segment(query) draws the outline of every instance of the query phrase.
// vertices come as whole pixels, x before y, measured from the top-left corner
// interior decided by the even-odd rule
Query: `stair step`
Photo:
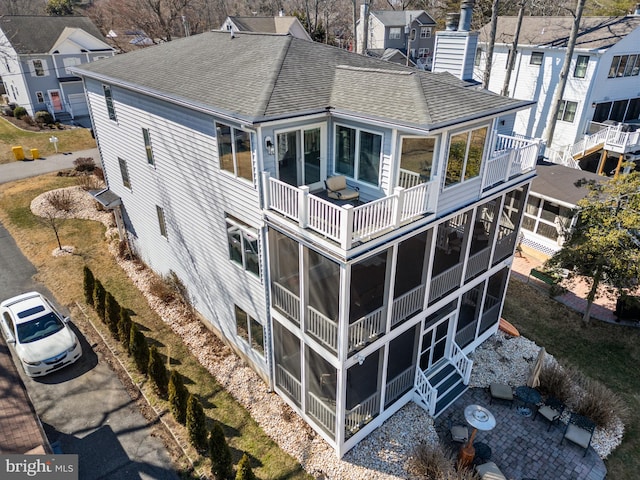
[[[438,390],[439,394],[443,395],[453,386],[458,383],[462,381],[462,378],[458,372],[454,370],[448,377],[444,379],[439,383],[433,386]]]
[[[467,390],[468,386],[461,382],[451,389],[443,396],[438,399],[436,403],[435,412],[434,417],[436,417],[441,413]]]
[[[456,372],[454,367],[450,362],[445,362],[438,366],[440,368],[438,370],[434,370],[434,373],[426,375],[432,385],[436,385],[438,384],[451,375],[452,372]]]

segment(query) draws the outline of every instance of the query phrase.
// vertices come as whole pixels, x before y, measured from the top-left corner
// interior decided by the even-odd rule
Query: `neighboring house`
[[[115,48],[120,53],[125,53],[134,50],[147,47],[155,44],[153,40],[142,30],[138,29],[119,30],[110,29],[106,36],[107,42]]]
[[[118,225],[137,256],[159,274],[175,273],[183,282],[202,321],[224,339],[294,409],[342,456],[405,404],[414,401],[436,416],[466,389],[473,364],[469,354],[497,330],[524,205],[535,170],[540,143],[495,134],[497,117],[529,107],[532,103],[503,97],[469,86],[448,74],[424,72],[287,35],[212,31],[73,69],[84,81],[108,187],[95,198],[114,209]],[[352,199],[335,201],[325,187],[325,179],[331,184],[346,180]]]
[[[116,52],[105,41],[100,32],[89,18],[72,16],[1,16],[0,21],[0,72],[7,94],[8,100],[25,108],[32,117],[37,111],[48,110],[56,120],[64,122],[72,119],[77,122],[88,121],[88,108],[81,79],[70,72],[70,67],[113,56]]]
[[[622,17],[583,17],[566,84],[551,149],[563,152],[565,148],[579,142],[585,134],[594,133],[615,122],[637,122],[640,118],[640,7],[635,14]],[[547,124],[552,101],[566,54],[566,47],[573,20],[573,16],[561,17],[525,17],[520,34],[514,67],[511,76],[508,91],[510,97],[537,101],[537,107],[517,113],[512,130],[517,134],[533,137],[542,137]],[[517,17],[499,17],[489,88],[492,92],[502,92],[508,57],[511,51]],[[640,141],[634,143],[609,147],[602,142],[585,151],[578,148],[569,155],[573,160],[580,160],[588,154],[597,158],[591,171],[601,171],[600,165],[606,161],[607,154],[602,154],[603,148],[617,159],[622,155],[640,149]],[[476,58],[476,79],[481,82],[486,63],[487,42],[491,25],[485,25],[480,32],[479,48]],[[585,159],[585,163],[593,163],[593,159]]]
[[[435,20],[423,10],[404,10],[400,11],[370,11],[367,33],[367,54],[375,57],[382,58],[398,63],[406,63],[407,51],[411,64],[423,69],[430,69],[433,57],[434,45]],[[366,4],[361,6],[360,15],[356,25],[357,52],[362,54],[364,46]],[[402,54],[401,62],[397,60],[398,53]]]
[[[535,255],[545,259],[551,256],[561,248],[564,241],[563,232],[574,225],[576,220],[574,215],[578,202],[585,197],[589,191],[585,183],[591,181],[598,182],[602,181],[603,177],[594,173],[544,161],[539,161],[536,169],[537,175],[531,186],[521,226],[521,244],[524,249],[528,248],[534,251]]]
[[[286,16],[281,12],[279,16],[273,17],[258,17],[254,16],[250,17],[230,16],[226,18],[220,29],[224,31],[287,34],[305,40],[312,40],[308,33],[296,16]]]

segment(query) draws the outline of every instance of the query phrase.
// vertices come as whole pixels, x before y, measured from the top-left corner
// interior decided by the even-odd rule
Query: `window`
[[[486,141],[487,137],[488,127],[482,127],[480,128],[452,135],[450,139],[445,182],[445,186],[451,185],[463,182],[475,177],[479,176]]]
[[[635,54],[631,55],[614,56],[610,68],[608,75],[608,78],[624,77],[633,76],[638,76],[640,72],[640,55]]]
[[[119,157],[118,158],[123,185],[128,188],[131,188],[131,185],[127,167],[126,160]]]
[[[142,128],[142,130],[144,142],[148,164],[153,165],[155,165],[151,143],[149,129],[145,128]]]
[[[430,49],[428,48],[420,48],[418,51],[418,57],[422,58],[428,56],[430,52]]]
[[[112,97],[111,87],[108,85],[103,85],[103,89],[107,108],[109,117],[109,119],[115,121],[117,120]]]
[[[540,198],[529,195],[526,207],[522,221],[522,228],[526,230],[530,231],[554,241],[558,240],[565,228],[570,224],[572,213],[571,209]]]
[[[39,103],[43,103],[45,102],[43,92],[39,91],[37,91],[36,94],[37,102]]]
[[[530,62],[528,62],[532,65],[542,65],[543,58],[544,54],[543,52],[532,52],[530,58]]]
[[[567,122],[573,122],[575,117],[577,106],[577,102],[574,102],[565,100],[561,100],[560,107],[558,111],[557,119]]]
[[[66,74],[70,75],[74,75],[73,74],[70,70],[70,68],[76,65],[80,65],[82,60],[78,59],[80,58],[74,57],[63,58],[63,62],[65,69]]]
[[[579,55],[577,58],[573,76],[576,78],[585,78],[588,64],[589,60],[589,56]]]
[[[420,38],[430,38],[431,36],[431,27],[421,27],[420,30]]]
[[[168,237],[167,232],[165,220],[165,217],[163,208],[159,206],[156,206],[156,208],[158,220],[160,230],[160,234],[166,238]]]
[[[228,242],[230,259],[239,265],[245,270],[259,277],[260,275],[258,237],[257,231],[235,218],[227,216],[226,221]]]
[[[46,76],[46,62],[43,60],[37,59],[35,59],[31,61],[32,72],[32,76],[43,77],[41,76]]]
[[[358,180],[376,185],[378,184],[380,162],[382,142],[382,135],[369,132],[358,129],[338,125],[336,128],[336,163],[335,168],[336,172]]]
[[[237,177],[253,181],[252,156],[250,133],[222,124],[217,124],[217,140],[220,168],[233,174]]]
[[[249,315],[242,309],[235,304],[236,334],[250,345],[252,349],[262,355],[264,355],[264,328],[262,324]]]
[[[400,27],[394,27],[389,29],[389,39],[400,39],[402,30]]]

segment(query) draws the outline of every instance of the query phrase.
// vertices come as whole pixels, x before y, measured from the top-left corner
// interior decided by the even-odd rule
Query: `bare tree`
[[[572,27],[568,40],[564,61],[560,74],[558,85],[556,87],[551,105],[551,110],[547,119],[547,125],[543,135],[543,139],[549,148],[552,143],[556,125],[558,113],[566,85],[568,73],[573,55],[574,50],[580,26],[581,19],[586,0],[577,0],[576,10]]]
[[[526,0],[521,0],[520,5],[514,38],[510,54],[508,60],[507,68],[506,72],[503,86],[501,94],[504,96],[508,96],[509,92],[509,85],[510,81],[511,73],[514,67],[520,32],[526,5]]]
[[[0,2],[0,15],[44,15],[47,0],[4,0]]]
[[[487,53],[484,76],[483,77],[483,88],[487,89],[489,84],[490,79],[495,41],[496,35],[498,14],[499,0],[493,0],[492,8],[491,23],[490,36],[487,49]]]

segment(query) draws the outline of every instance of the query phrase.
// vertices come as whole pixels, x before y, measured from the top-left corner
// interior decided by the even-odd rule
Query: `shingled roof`
[[[575,48],[585,50],[598,50],[610,48],[634,30],[640,26],[640,16],[635,15],[622,17],[585,17],[581,19],[580,30]],[[519,45],[524,45],[544,47],[566,47],[573,22],[573,17],[543,17],[531,16],[525,18],[522,24],[519,40]],[[498,18],[496,34],[496,43],[512,44],[517,22],[517,17],[502,16]],[[486,41],[489,37],[490,25],[485,25],[480,31],[480,39]]]
[[[252,123],[331,110],[421,129],[432,129],[489,115],[523,108],[533,102],[515,100],[472,87],[449,74],[424,72],[346,51],[335,47],[282,35],[212,31],[73,68],[79,74],[215,113],[230,115],[243,122]]]
[[[276,17],[253,17],[231,16],[227,18],[230,18],[240,31],[249,32],[272,33],[288,33],[291,26],[298,18],[290,16]]]
[[[557,164],[543,161],[539,161],[536,168],[537,175],[532,184],[531,191],[542,196],[575,205],[583,198],[587,195],[589,191],[585,182],[595,182],[600,183],[608,180],[608,178],[588,171],[572,168]]]
[[[4,33],[11,45],[18,54],[35,54],[48,53],[61,35],[65,28],[78,28],[83,30],[102,41],[106,41],[99,30],[88,17],[78,16],[0,16],[0,28]]]
[[[414,20],[421,16],[426,16],[426,25],[431,24],[435,25],[435,20],[427,13],[423,10],[377,10],[371,12],[377,19],[387,27],[400,26],[404,26],[410,24],[412,20]]]

